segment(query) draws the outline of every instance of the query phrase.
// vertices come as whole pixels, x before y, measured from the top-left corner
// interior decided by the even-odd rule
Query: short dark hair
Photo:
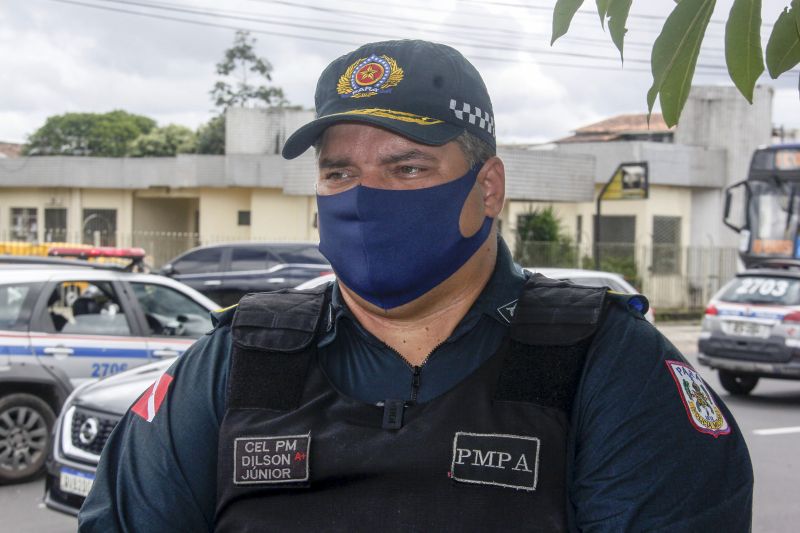
[[[458,145],[462,152],[470,168],[478,164],[483,162],[496,155],[495,149],[474,134],[464,131],[454,140]],[[322,134],[315,141],[313,146],[318,157],[322,139]]]
[[[479,163],[483,163],[492,157],[496,155],[496,150],[486,142],[470,132],[465,131],[455,139],[455,140],[464,155],[469,167],[471,168]]]

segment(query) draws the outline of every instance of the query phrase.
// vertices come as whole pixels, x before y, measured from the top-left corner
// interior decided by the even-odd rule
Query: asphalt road
[[[800,523],[800,507],[797,503],[798,495],[797,480],[800,476],[798,453],[800,449],[800,381],[762,380],[750,396],[742,398],[732,397],[723,390],[715,373],[696,363],[696,344],[699,326],[669,324],[659,328],[679,348],[713,388],[718,391],[733,413],[748,443],[754,467],[756,481],[753,532],[786,533],[797,531]],[[21,485],[0,487],[0,530],[24,533],[63,533],[75,530],[77,522],[74,518],[48,510],[42,505],[43,481],[39,480]]]

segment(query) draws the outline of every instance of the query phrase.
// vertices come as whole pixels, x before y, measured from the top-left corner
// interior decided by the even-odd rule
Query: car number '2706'
[[[125,363],[93,363],[91,377],[103,377],[127,370],[129,364]]]

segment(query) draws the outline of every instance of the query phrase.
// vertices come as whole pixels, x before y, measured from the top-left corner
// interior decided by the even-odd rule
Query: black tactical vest
[[[388,401],[381,405],[367,404],[341,394],[328,379],[317,358],[316,337],[329,326],[329,293],[324,287],[310,292],[288,291],[247,295],[241,302],[233,320],[234,347],[228,383],[227,408],[219,436],[216,531],[564,531],[567,527],[566,477],[570,410],[587,351],[605,306],[607,291],[554,281],[537,275],[529,280],[520,295],[509,332],[499,349],[477,370],[445,394],[424,403]]]

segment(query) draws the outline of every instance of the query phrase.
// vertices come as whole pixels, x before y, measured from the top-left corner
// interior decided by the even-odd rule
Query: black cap
[[[491,101],[480,74],[460,52],[449,46],[420,40],[399,40],[366,44],[354,51],[333,61],[320,76],[315,95],[316,119],[300,128],[290,136],[282,150],[283,156],[288,159],[298,157],[313,144],[326,128],[338,122],[349,121],[362,122],[383,127],[422,144],[441,145],[453,140],[466,130],[496,148],[495,127]]]

